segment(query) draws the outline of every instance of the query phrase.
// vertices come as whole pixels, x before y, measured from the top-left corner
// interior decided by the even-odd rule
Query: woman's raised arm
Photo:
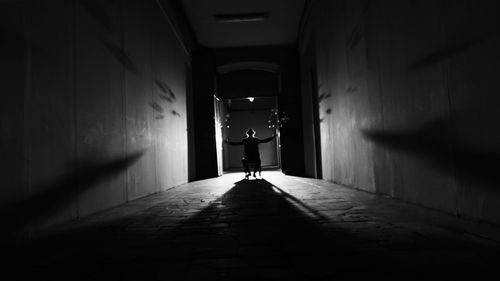
[[[264,143],[269,142],[275,138],[276,136],[276,134],[274,134],[270,137],[265,139],[259,140],[260,143]]]

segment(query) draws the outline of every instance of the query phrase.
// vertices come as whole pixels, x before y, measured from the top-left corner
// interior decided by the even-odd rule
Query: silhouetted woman
[[[244,145],[244,157],[242,158],[242,162],[244,167],[245,173],[245,177],[249,177],[251,173],[250,174],[249,164],[254,164],[254,171],[253,176],[256,177],[256,173],[259,169],[260,172],[261,163],[258,145],[261,143],[269,142],[275,138],[277,134],[274,134],[270,137],[262,140],[254,137],[255,131],[251,128],[246,131],[246,135],[248,136],[239,142],[231,142],[226,139],[224,142],[233,145]]]

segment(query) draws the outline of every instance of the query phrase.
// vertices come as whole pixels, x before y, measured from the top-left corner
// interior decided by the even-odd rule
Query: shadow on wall
[[[171,103],[175,102],[177,98],[173,91],[171,90],[167,83],[164,82],[160,80],[156,79],[154,81],[157,86],[165,95],[161,95],[160,97],[165,100]]]
[[[34,190],[43,190],[25,200],[14,202],[0,207],[0,218],[5,228],[15,231],[29,223],[35,222],[54,214],[63,207],[71,203],[74,198],[83,192],[90,189],[99,183],[104,181],[122,172],[143,156],[145,149],[125,157],[119,157],[113,160],[99,163],[83,160],[81,166],[59,178],[32,188]]]
[[[101,39],[101,43],[118,62],[126,69],[135,74],[139,74],[139,69],[122,47],[116,44],[111,41],[105,39]]]
[[[433,65],[442,62],[460,54],[461,53],[466,51],[493,37],[498,35],[499,31],[495,29],[495,31],[488,32],[483,34],[479,34],[471,38],[459,41],[449,45],[439,50],[437,50],[422,58],[409,65],[407,69],[409,71],[416,71]]]
[[[81,0],[79,1],[81,5],[92,19],[100,26],[111,32],[114,28],[110,20],[105,8],[102,6],[102,2],[99,0]]]
[[[117,9],[114,6],[120,2],[107,2],[95,0],[79,0],[80,4],[86,12],[89,17],[95,22],[97,26],[102,28],[108,33],[113,33],[115,29],[108,13],[108,9]],[[126,69],[132,73],[139,74],[140,72],[139,68],[123,48],[122,46],[111,41],[106,39],[107,36],[103,36],[102,33],[99,37],[101,43],[118,62]],[[104,6],[105,3],[108,4],[108,8]]]
[[[141,71],[130,55],[126,51],[122,45],[118,44],[111,40],[107,39],[108,37],[96,31],[96,35],[99,39],[101,43],[111,56],[127,70],[136,75],[140,75]],[[91,0],[80,0],[80,3],[91,19],[100,27],[101,27],[109,33],[113,32],[114,28],[107,10],[103,5],[103,1]],[[159,98],[171,104],[175,103],[177,101],[177,97],[168,84],[163,81],[158,79],[154,79],[155,84],[161,92]],[[159,115],[155,116],[156,120],[166,119],[164,114],[165,110],[158,102],[152,101],[148,105],[155,110]],[[181,117],[180,113],[173,109],[170,110],[170,114],[176,117]],[[115,1],[107,4],[115,5],[120,2]],[[108,9],[113,9],[112,7],[108,7]]]
[[[384,146],[390,150],[411,155],[425,159],[434,167],[443,172],[453,175],[459,179],[468,182],[481,183],[491,187],[500,187],[500,179],[497,174],[500,170],[500,150],[493,148],[486,148],[477,143],[473,144],[463,134],[465,117],[462,115],[454,114],[449,116],[435,119],[425,123],[415,130],[403,131],[362,130],[364,137],[378,145]]]

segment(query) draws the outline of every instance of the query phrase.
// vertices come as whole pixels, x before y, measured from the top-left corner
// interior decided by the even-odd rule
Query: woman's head
[[[247,135],[247,136],[251,137],[255,135],[255,131],[251,128],[249,128],[246,133]]]

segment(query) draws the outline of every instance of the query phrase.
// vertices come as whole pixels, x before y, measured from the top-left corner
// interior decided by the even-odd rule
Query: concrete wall
[[[2,167],[0,170],[0,204],[6,204],[23,198],[28,191],[24,186],[24,130],[23,126],[24,122],[24,90],[25,86],[23,74],[26,68],[25,59],[23,52],[24,43],[23,32],[23,6],[19,3],[1,3],[0,5],[0,23],[3,40],[0,49],[0,60],[2,63],[0,69],[0,74],[2,78],[2,87],[0,91],[2,98],[0,105],[0,130],[1,135],[0,156],[2,159]]]
[[[500,60],[498,5],[491,1],[350,1],[344,0],[326,1],[314,1],[300,36],[302,82],[307,81],[312,73],[316,75],[321,137],[322,174],[325,179],[368,191],[381,193],[455,214],[500,224],[500,182],[495,175],[500,163],[500,137],[498,109],[500,101],[497,79]],[[311,108],[303,108],[304,114],[309,116],[305,126],[312,123]],[[313,132],[306,132],[306,143],[313,143]],[[307,89],[303,89],[303,94],[307,95]],[[311,102],[305,95],[303,100]]]
[[[2,174],[2,193],[3,208],[29,206],[29,211],[17,210],[31,226],[59,222],[83,216],[186,182],[187,178],[186,70],[191,59],[156,1],[110,1],[74,0],[40,1],[11,1],[15,4],[2,4],[10,9],[2,9],[2,21],[6,21],[4,33],[13,35],[6,41],[23,39],[14,49],[16,56],[9,55],[8,50],[2,50],[2,55],[9,58],[7,65],[2,64],[2,75],[9,83],[2,86],[6,98],[2,105],[7,110],[2,110]]]
[[[195,168],[196,179],[204,179],[218,176],[217,147],[216,141],[214,97],[216,92],[215,66],[211,50],[201,48],[193,52],[193,89],[194,137],[196,141],[195,146]]]

